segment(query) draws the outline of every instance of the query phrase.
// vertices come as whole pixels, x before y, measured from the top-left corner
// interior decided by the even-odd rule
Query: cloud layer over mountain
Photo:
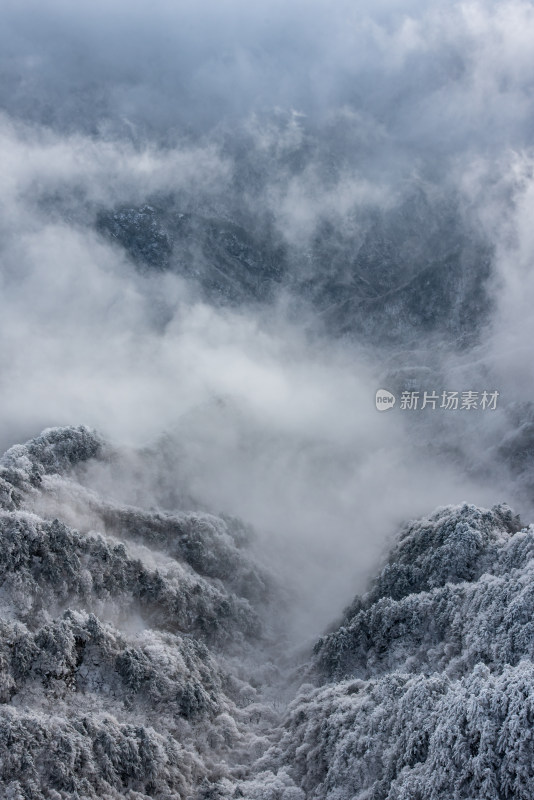
[[[13,605],[4,607],[5,642],[21,641],[21,658],[4,653],[6,699],[16,687],[49,698],[57,680],[62,693],[83,677],[79,660],[92,647],[113,691],[125,683],[132,704],[141,680],[154,703],[182,702],[183,680],[164,681],[155,640],[171,647],[170,664],[185,664],[203,714],[223,714],[219,736],[247,746],[248,724],[234,733],[238,702],[211,661],[202,673],[192,639],[245,643],[267,623],[260,608],[272,589],[265,565],[292,594],[280,623],[295,648],[309,646],[368,583],[400,524],[451,503],[454,530],[464,514],[476,516],[475,552],[487,524],[464,501],[491,509],[506,499],[528,520],[532,513],[534,423],[532,350],[534,156],[532,107],[534,10],[531,2],[404,3],[284,2],[100,2],[78,4],[5,0],[0,38],[0,387],[1,391],[0,450],[27,440],[35,444],[9,451],[4,467],[5,579]],[[152,762],[133,732],[118,722],[108,740],[99,720],[71,732],[94,780],[121,781],[121,756],[86,751],[87,738],[138,752],[137,781],[150,762],[163,781],[156,788],[129,785],[131,798],[174,790],[181,780],[168,765],[181,759],[161,732],[149,735]],[[322,646],[337,664],[336,681],[355,666],[362,628],[379,630],[383,608],[409,601],[376,598],[347,621],[349,655],[338,655],[339,631]],[[499,392],[496,410],[401,409],[404,392]],[[286,800],[300,800],[310,777],[291,775],[285,759],[272,757],[262,782]],[[403,676],[425,633],[405,626],[406,660],[388,640],[376,659]],[[180,774],[195,774],[193,781],[235,780],[210,761],[208,742],[199,763],[184,756]],[[501,685],[502,673],[488,675],[474,672],[454,675],[456,698]],[[444,697],[454,625],[432,655]],[[40,717],[17,722],[11,719],[40,753],[46,724]],[[404,576],[418,598],[447,589],[417,575]],[[298,712],[290,726],[287,754],[309,741]],[[374,406],[379,387],[397,394],[396,408],[383,415]],[[95,444],[72,466],[64,439]],[[451,603],[462,618],[474,614],[463,588]],[[413,678],[396,677],[391,708],[403,707],[400,696]],[[317,690],[317,720],[332,699],[325,687]],[[249,522],[257,530],[250,556],[242,552]],[[397,753],[398,779],[417,762]],[[459,577],[482,593],[483,573]],[[150,615],[150,632],[135,640],[143,613]],[[424,695],[429,677],[424,670],[413,679]],[[134,596],[138,617],[122,616]],[[424,529],[441,531],[439,514]],[[320,791],[334,791],[323,774]],[[23,630],[33,612],[45,614]],[[63,430],[36,438],[51,425]],[[498,791],[511,792],[505,775]],[[358,680],[376,680],[364,669]]]

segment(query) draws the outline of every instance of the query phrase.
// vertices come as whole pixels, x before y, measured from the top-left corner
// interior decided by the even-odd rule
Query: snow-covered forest
[[[0,462],[2,495],[0,568],[2,577],[0,754],[6,798],[142,798],[187,797],[256,799],[444,797],[530,798],[533,777],[531,732],[534,716],[533,620],[534,526],[525,527],[506,505],[487,510],[467,505],[445,508],[400,530],[382,567],[364,595],[356,597],[334,629],[317,641],[312,653],[288,653],[287,631],[273,623],[291,597],[254,556],[250,533],[237,521],[200,513],[168,514],[109,504],[82,484],[86,461],[113,461],[118,455],[88,428],[47,429],[40,437],[8,450]],[[67,519],[75,508],[79,527],[74,529],[61,518],[65,507]]]

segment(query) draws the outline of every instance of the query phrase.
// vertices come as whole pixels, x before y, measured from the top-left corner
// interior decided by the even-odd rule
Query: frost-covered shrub
[[[105,686],[108,694],[129,710],[136,704],[154,711],[160,710],[189,719],[204,715],[212,717],[220,712],[224,705],[221,669],[206,647],[193,639],[155,631],[147,631],[141,635],[126,637],[108,623],[102,623],[92,614],[68,611],[62,617],[32,632],[19,623],[0,622],[0,689],[3,702],[9,702],[16,694],[19,701],[38,686],[64,698],[69,694],[98,692]]]
[[[311,691],[294,701],[278,746],[262,762],[274,772],[280,764],[307,797],[341,800],[441,800],[449,797],[492,800],[531,800],[534,775],[534,744],[531,733],[534,720],[534,665],[528,660],[514,667],[506,666],[496,675],[480,664],[466,677],[454,682],[439,674],[411,676],[395,672],[375,681],[346,681]]]
[[[71,719],[50,714],[5,707],[0,710],[0,780],[8,794],[34,800],[66,800],[73,797],[95,800],[122,798],[133,800],[183,798],[188,796],[191,786],[200,781],[205,774],[202,764],[191,752],[187,752],[174,738],[157,732],[150,726],[125,724],[108,715],[90,714]]]
[[[25,484],[37,485],[41,476],[45,474],[64,473],[79,463],[97,457],[103,451],[104,443],[97,433],[84,426],[77,427],[51,428],[46,430],[39,436],[22,445],[14,445],[0,458],[0,474],[5,480],[21,487]]]

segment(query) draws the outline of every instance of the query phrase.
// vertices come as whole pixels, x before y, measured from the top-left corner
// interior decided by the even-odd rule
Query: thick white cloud
[[[507,481],[501,473],[482,474],[480,464],[508,429],[505,417],[437,423],[414,429],[374,410],[374,393],[392,355],[305,335],[303,322],[277,307],[256,317],[245,311],[215,310],[193,299],[180,277],[138,275],[121,252],[98,237],[92,226],[96,209],[173,193],[187,206],[225,217],[237,208],[254,219],[269,217],[288,244],[304,247],[324,218],[343,232],[355,225],[360,208],[393,208],[413,183],[423,182],[429,193],[454,192],[463,213],[482,227],[496,249],[493,326],[479,351],[449,359],[449,370],[466,381],[491,380],[509,400],[531,398],[532,256],[532,106],[534,11],[528,2],[442,4],[425,2],[363,4],[314,2],[123,3],[5,2],[0,44],[1,275],[0,334],[1,441],[5,446],[53,424],[93,424],[117,442],[141,445],[168,431],[176,431],[175,471],[191,492],[216,510],[245,515],[283,555],[294,576],[299,564],[308,611],[323,624],[353,593],[356,573],[365,574],[391,528],[404,517],[420,515],[439,503],[500,501]],[[119,487],[125,500],[139,496],[138,487]],[[438,364],[435,352],[420,357]],[[154,488],[147,477],[146,503]],[[459,465],[472,467],[468,479]]]

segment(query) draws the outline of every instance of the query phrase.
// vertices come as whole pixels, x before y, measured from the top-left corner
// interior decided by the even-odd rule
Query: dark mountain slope
[[[345,221],[321,220],[311,240],[296,246],[273,234],[272,226],[249,217],[237,224],[231,220],[235,198],[229,200],[228,218],[178,212],[172,199],[142,206],[99,211],[96,221],[97,230],[107,239],[119,245],[142,273],[173,271],[188,279],[206,301],[218,305],[245,305],[271,302],[282,290],[319,319],[329,333],[352,336],[376,343],[414,345],[423,336],[439,333],[442,339],[461,347],[473,343],[491,308],[486,286],[491,273],[492,252],[482,237],[461,215],[452,198],[433,198],[417,185],[389,209],[362,208]],[[235,218],[244,216],[234,209]]]

